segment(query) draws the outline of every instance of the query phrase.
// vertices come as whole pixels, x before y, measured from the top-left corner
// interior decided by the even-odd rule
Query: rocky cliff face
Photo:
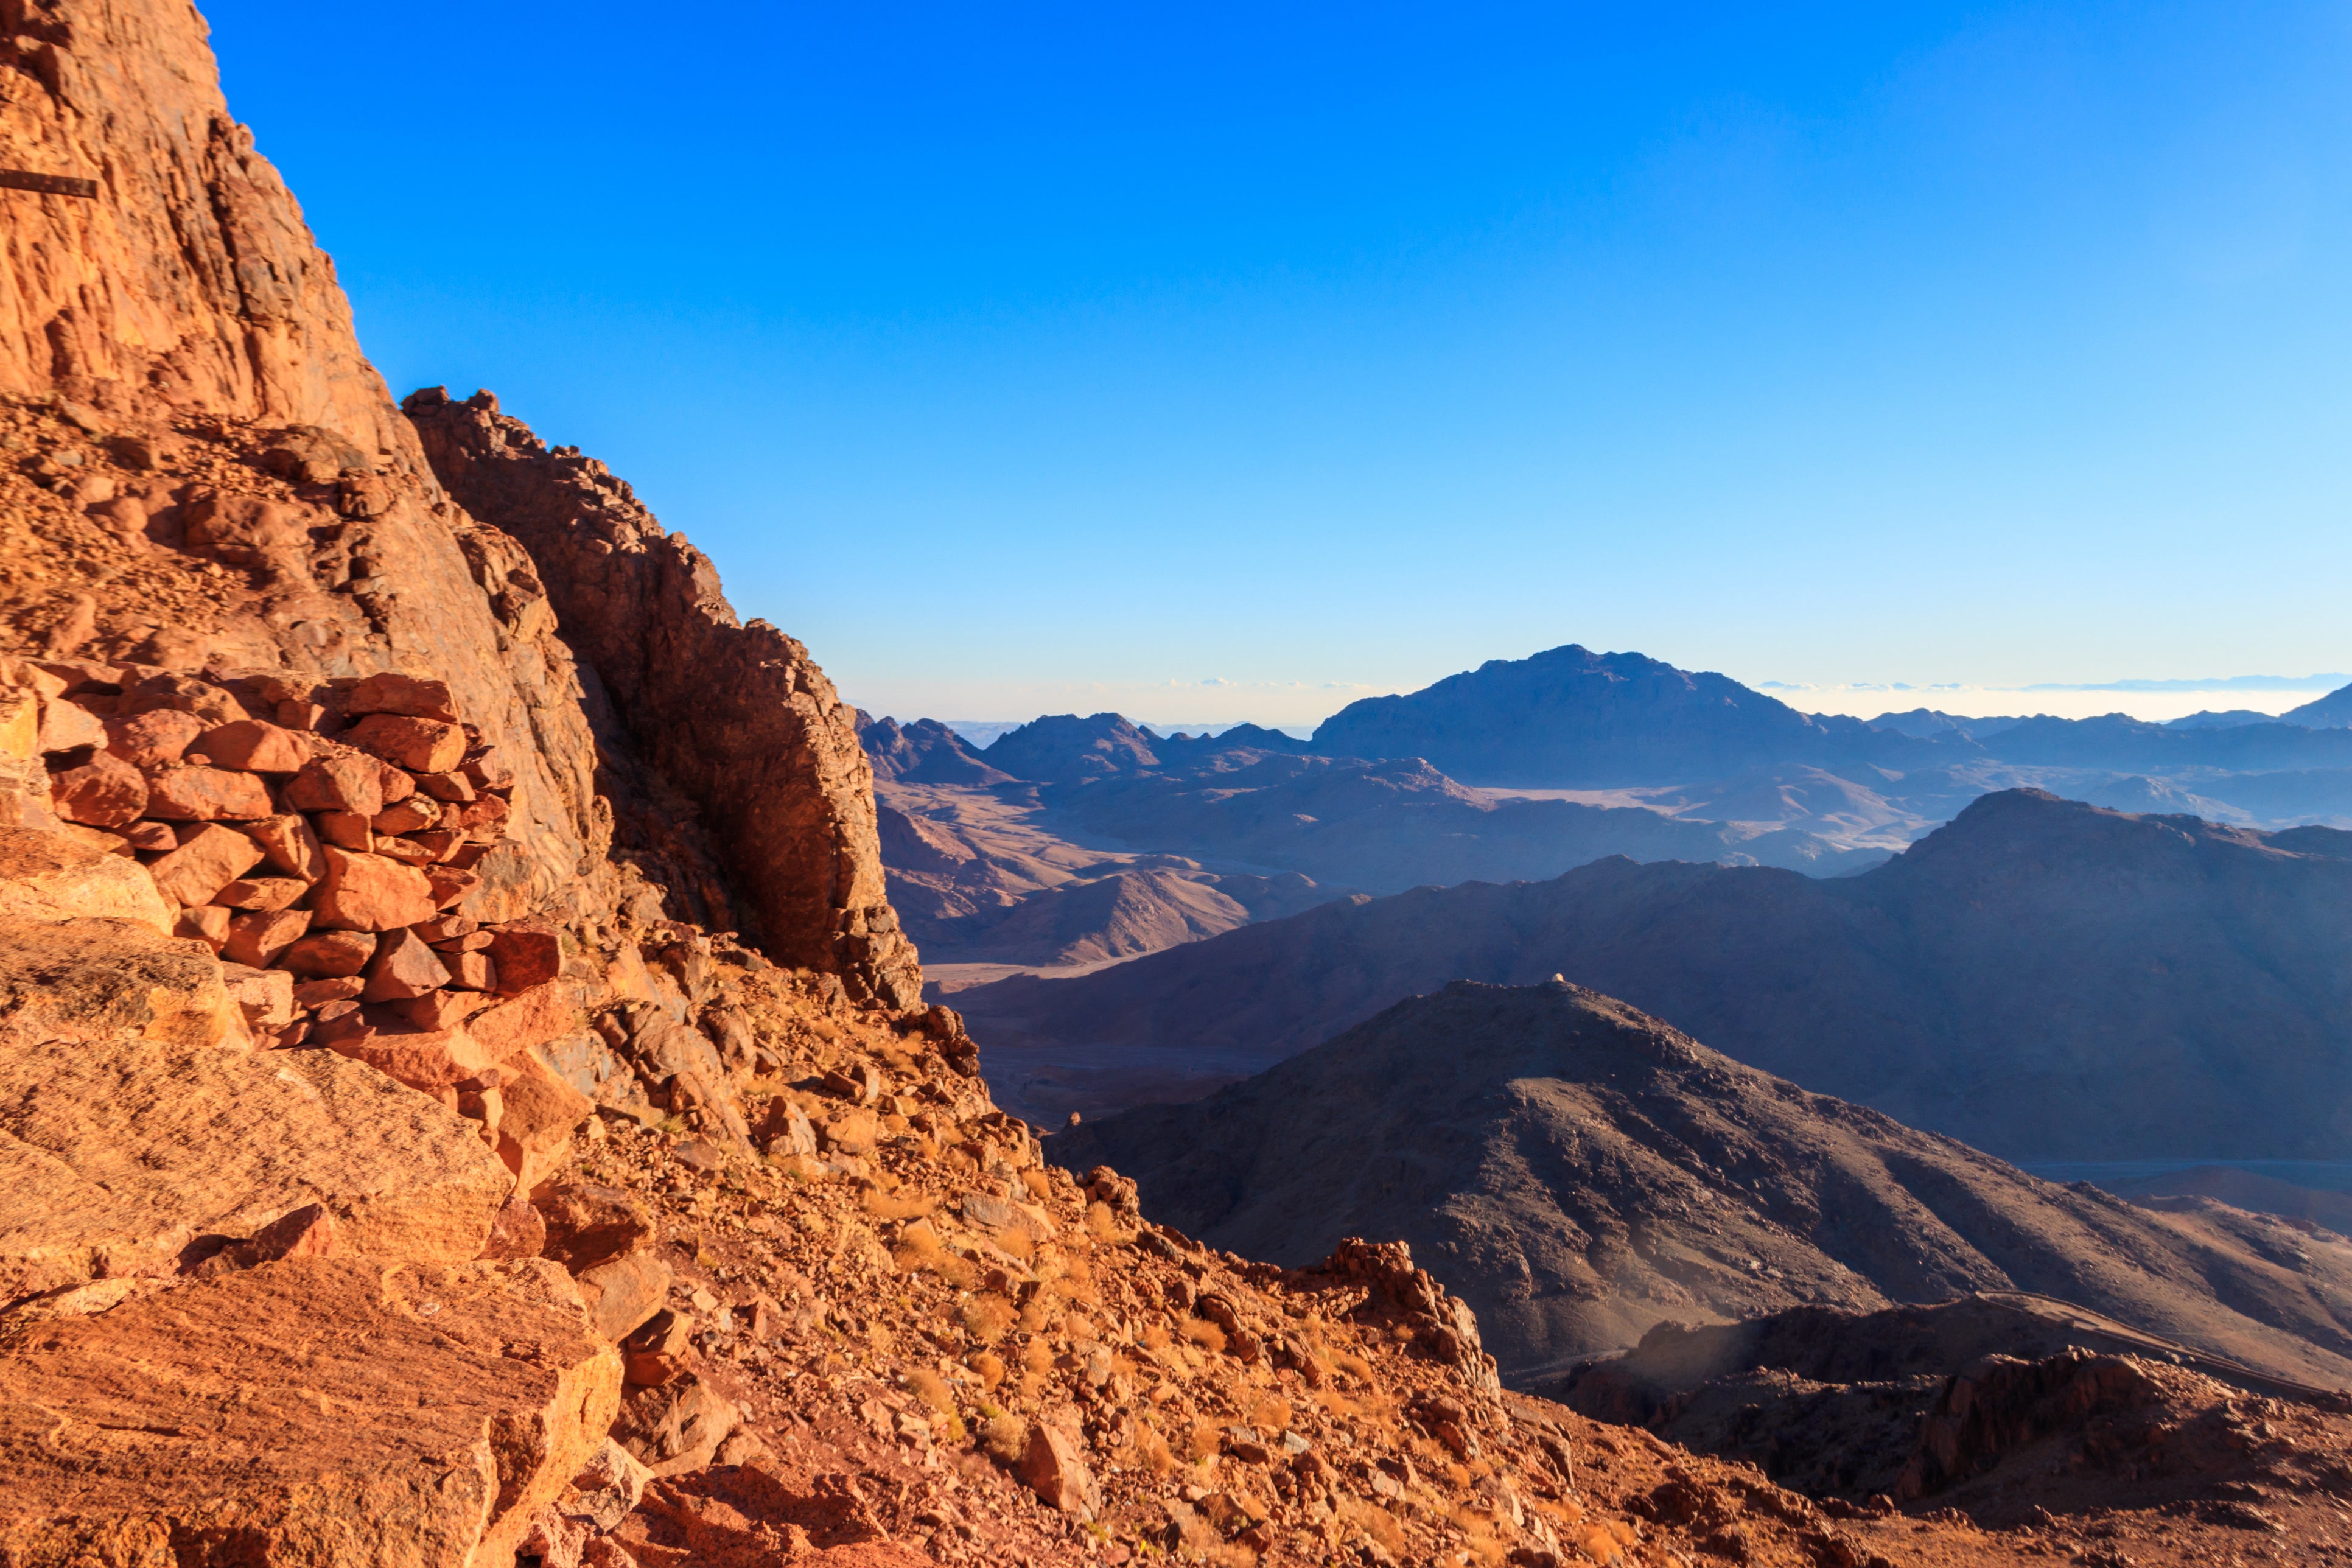
[[[405,401],[437,475],[467,510],[521,542],[554,605],[565,640],[596,675],[645,759],[699,805],[745,894],[755,938],[782,962],[839,972],[860,992],[905,1008],[919,1002],[918,961],[887,901],[873,800],[873,772],[856,735],[856,710],[842,702],[804,647],[764,621],[741,622],[725,598],[709,559],[662,525],[604,465],[572,449],[551,449],[483,393],[459,404],[436,387]]]

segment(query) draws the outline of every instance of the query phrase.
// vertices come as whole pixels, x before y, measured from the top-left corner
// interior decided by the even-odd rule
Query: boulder
[[[261,773],[293,773],[303,768],[310,760],[313,746],[295,732],[260,720],[242,720],[205,731],[194,748],[209,758],[215,767]]]
[[[327,1051],[247,1053],[119,1038],[105,1042],[0,1045],[0,1300],[121,1275],[171,1275],[200,1237],[248,1237],[289,1211],[315,1202],[332,1213],[345,1246],[383,1262],[459,1263],[478,1257],[513,1181],[468,1122],[440,1104]]]
[[[1033,1419],[1029,1425],[1025,1446],[1017,1468],[1018,1478],[1051,1507],[1088,1521],[1101,1506],[1100,1491],[1084,1459],[1084,1447],[1080,1440],[1056,1425]]]
[[[231,918],[227,938],[221,950],[222,958],[239,963],[268,968],[307,931],[311,917],[310,911],[295,910],[249,913]]]
[[[342,700],[345,713],[355,716],[381,713],[456,722],[458,717],[451,689],[446,681],[390,672],[382,672],[365,678],[346,692]]]
[[[278,965],[298,975],[317,979],[361,976],[373,952],[377,939],[371,933],[352,930],[311,932],[292,942],[280,955]]]
[[[547,1068],[533,1051],[524,1049],[506,1060],[500,1088],[503,1110],[498,1130],[498,1153],[515,1176],[518,1189],[528,1193],[569,1162],[573,1131],[594,1114],[594,1103]]]
[[[591,1335],[561,1273],[535,1260],[390,1269],[379,1259],[328,1257],[276,1261],[123,1302],[99,1315],[56,1319],[0,1364],[0,1561],[21,1563],[391,1563],[446,1566],[509,1561],[527,1521],[593,1467],[618,1404],[618,1357]]]
[[[364,716],[342,738],[352,745],[414,773],[436,773],[453,771],[461,763],[468,744],[464,731],[457,724],[431,719],[379,712]]]
[[[192,714],[168,710],[157,710],[131,717],[104,720],[107,752],[143,772],[153,772],[177,765],[192,744],[207,728],[204,721]]]
[[[264,859],[264,850],[247,836],[228,827],[209,824],[190,834],[176,847],[148,868],[157,888],[184,906],[206,905],[224,888]]]
[[[576,1273],[583,1298],[586,1301],[598,1333],[617,1343],[650,1319],[664,1304],[670,1280],[670,1270],[652,1251],[633,1251]]]
[[[429,920],[439,912],[423,872],[376,855],[359,853],[329,845],[321,849],[327,867],[314,896],[313,906],[319,927],[383,932]]]
[[[537,925],[511,925],[489,933],[489,941],[485,944],[497,969],[503,989],[517,993],[558,978],[563,959],[559,935],[551,929]]]
[[[226,908],[257,911],[281,911],[289,910],[308,894],[309,884],[294,878],[238,878],[219,889],[210,901]]]
[[[146,778],[136,767],[108,752],[95,753],[87,764],[60,771],[50,777],[51,807],[63,820],[100,827],[119,827],[141,817],[148,808],[149,792]]]
[[[252,773],[203,766],[184,766],[166,770],[150,776],[145,815],[166,821],[219,821],[267,817],[276,811],[263,780]]]
[[[249,1045],[241,1015],[226,990],[221,965],[208,950],[195,942],[164,936],[147,924],[103,918],[53,922],[0,919],[0,1051],[13,1039],[44,1038],[57,1042],[100,1041],[129,1036],[190,1047]]]
[[[437,953],[411,930],[398,929],[382,934],[365,972],[368,981],[361,1000],[381,1002],[418,997],[445,986],[450,979]]]
[[[158,892],[152,877],[136,863],[58,834],[18,828],[0,828],[0,919],[58,921],[86,917],[130,920],[164,934],[172,925],[172,912]]]
[[[733,1405],[689,1372],[663,1384],[631,1390],[612,1429],[612,1436],[658,1479],[707,1467],[740,1420]]]
[[[305,812],[338,812],[370,818],[383,810],[383,770],[376,759],[341,750],[308,762],[287,784],[284,793],[289,805]]]
[[[241,823],[236,826],[260,847],[269,864],[278,870],[306,882],[317,882],[325,873],[325,862],[320,840],[309,821],[299,814],[287,814]]]

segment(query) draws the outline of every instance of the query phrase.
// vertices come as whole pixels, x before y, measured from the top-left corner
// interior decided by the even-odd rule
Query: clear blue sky
[[[719,562],[735,603],[805,637],[850,698],[900,714],[987,718],[1114,705],[1144,718],[1311,720],[1349,698],[1572,640],[1766,681],[2096,681],[2346,668],[2352,556],[2352,10],[2343,5],[488,5],[468,7],[217,0],[208,6],[233,107],[290,180],[353,296],[364,342],[394,387],[488,385],[544,436],[601,455]]]

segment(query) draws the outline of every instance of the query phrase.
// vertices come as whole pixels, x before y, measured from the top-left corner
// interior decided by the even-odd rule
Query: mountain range
[[[1990,795],[1884,866],[1853,877],[1822,880],[1773,868],[1605,859],[1545,882],[1473,883],[1325,906],[1068,980],[1010,979],[958,995],[958,1005],[1001,1055],[1009,1094],[1043,1110],[1101,1110],[1126,1102],[1122,1064],[1150,1079],[1151,1098],[1182,1098],[1310,1047],[1401,1000],[1459,979],[1527,985],[1557,972],[1688,1030],[1743,1062],[2016,1160],[2352,1156],[2352,834],[2314,826],[2265,835],[2177,816],[2121,814],[2025,790]],[[1062,1070],[1084,1063],[1087,1088]]]

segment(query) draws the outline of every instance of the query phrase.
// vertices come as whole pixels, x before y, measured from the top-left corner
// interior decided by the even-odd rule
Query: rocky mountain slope
[[[761,1561],[866,1568],[971,1563],[2020,1563],[2100,1539],[2207,1553],[2228,1531],[2138,1515],[1984,1535],[1964,1520],[1818,1508],[1753,1473],[1497,1390],[1470,1314],[1396,1244],[1349,1244],[1305,1271],[1244,1263],[1141,1220],[1122,1178],[1044,1171],[1028,1129],[993,1107],[953,1014],[901,1005],[919,973],[880,889],[873,800],[849,713],[798,644],[728,611],[710,566],[590,460],[541,444],[483,397],[416,399],[405,422],[350,338],[348,309],[283,186],[226,112],[195,11],[157,0],[56,0],[0,7],[0,166],[95,178],[95,198],[0,187],[11,237],[0,304],[0,1563],[653,1568]],[[672,723],[690,661],[731,691]]]
[[[2112,813],[2026,791],[1987,796],[1889,864],[1855,877],[1823,881],[1771,869],[1602,861],[1547,883],[1468,885],[1307,911],[1068,981],[1004,981],[959,998],[984,1041],[1100,1064],[1149,1057],[1164,1086],[1189,1054],[1202,1084],[1263,1068],[1412,995],[1459,978],[1526,985],[1561,973],[1706,1038],[1737,1059],[2013,1159],[2343,1158],[2352,1137],[2336,1113],[2352,1091],[2343,1042],[2352,1036],[2352,862],[2342,858],[2345,835],[2315,827],[2267,836],[2185,819]]]
[[[2352,727],[2352,686],[2346,686],[2313,701],[2288,710],[2280,716],[2283,722],[2315,729]]]
[[[2352,1246],[2314,1243],[2308,1262],[2287,1265],[2100,1194],[2042,1183],[1972,1150],[1738,1064],[1622,1004],[1565,984],[1499,988],[1463,982],[1401,1004],[1328,1043],[1192,1105],[1142,1107],[1055,1135],[1048,1155],[1061,1164],[1113,1163],[1136,1180],[1151,1212],[1221,1245],[1275,1260],[1313,1259],[1347,1234],[1402,1235],[1475,1308],[1507,1380],[1525,1387],[1577,1359],[1631,1343],[1658,1321],[1725,1321],[1804,1304],[1865,1310],[1981,1290],[2031,1290],[2073,1300],[2175,1341],[2281,1375],[2335,1387],[2352,1376]]]
[[[919,720],[902,728],[891,718],[873,719],[860,711],[856,715],[858,732],[877,780],[930,784],[988,785],[1010,782],[1012,776],[988,764],[957,732],[935,720]]]

